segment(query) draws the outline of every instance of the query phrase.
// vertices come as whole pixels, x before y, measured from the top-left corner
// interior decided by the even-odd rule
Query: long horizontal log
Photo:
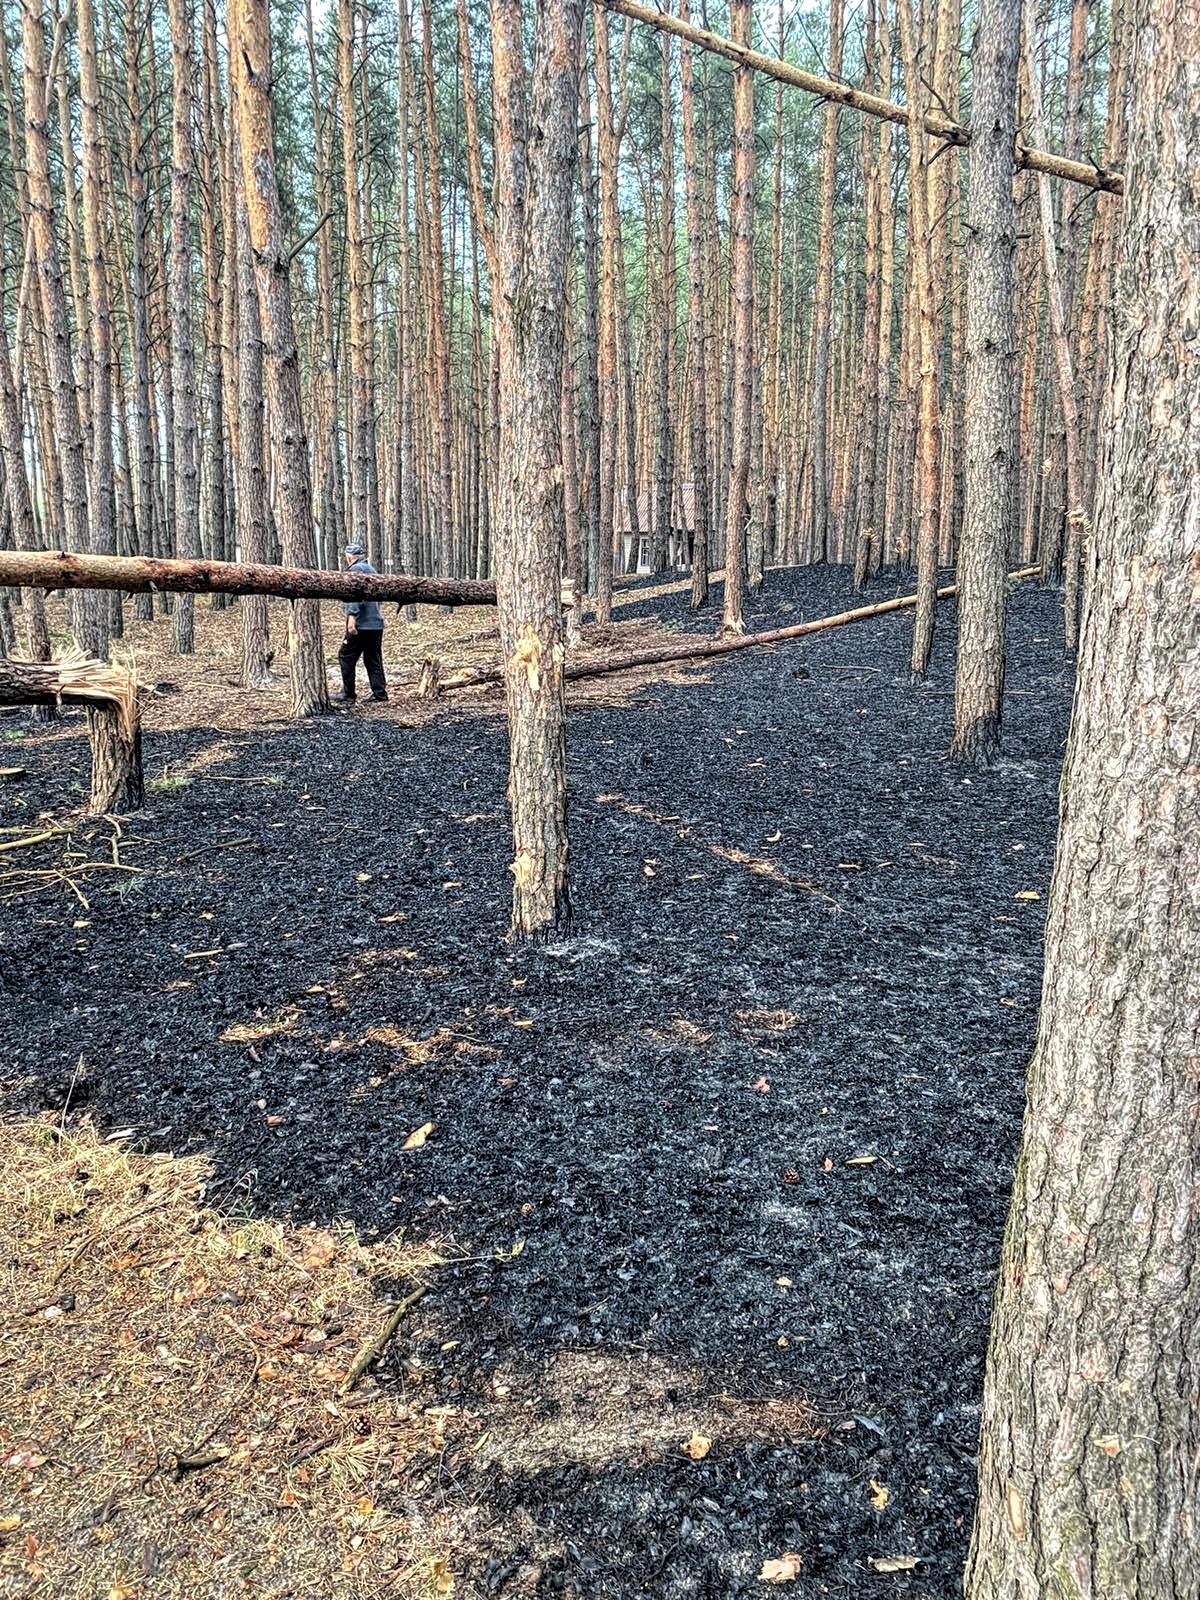
[[[567,665],[564,669],[564,679],[571,681],[661,664],[722,656],[747,649],[761,648],[909,608],[916,604],[917,596],[912,593],[834,615],[753,634],[721,636],[694,636],[689,642],[651,648],[626,655]],[[490,669],[452,675],[438,681],[438,692],[479,686],[503,681],[503,669]],[[1008,573],[1010,581],[1041,575],[1041,566],[1030,566]],[[957,595],[957,584],[937,589],[939,601]]]
[[[9,552],[0,553],[0,587],[29,587],[49,589],[89,589],[134,592],[153,590],[176,592],[274,595],[292,599],[372,600],[405,604],[495,606],[497,594],[494,582],[309,570],[259,564],[70,554],[66,552]]]
[[[744,65],[784,83],[861,112],[899,124],[907,124],[908,112],[903,105],[843,83],[813,74],[786,61],[740,45],[730,39],[633,0],[603,0],[608,9],[649,26],[675,34],[700,48]],[[1124,194],[1124,174],[1018,144],[1014,153],[1015,166],[1037,171],[1104,192]],[[970,129],[932,109],[923,122],[929,134],[960,147],[970,143]]]

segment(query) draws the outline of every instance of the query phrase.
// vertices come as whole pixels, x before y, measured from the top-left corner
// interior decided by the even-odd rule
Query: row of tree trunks
[[[240,563],[190,562],[143,557],[79,556],[65,552],[9,552],[0,552],[0,587],[48,589],[278,596],[296,601],[373,599],[378,601],[446,606],[496,604],[497,584],[484,580],[453,580],[394,575],[376,575]]]
[[[723,656],[743,649],[762,648],[911,608],[917,604],[917,594],[907,594],[831,616],[752,634],[724,634],[696,637],[678,645],[657,646],[623,655],[567,664],[561,676],[571,681],[662,664]],[[437,676],[437,691],[470,688],[504,681],[504,669],[488,669],[457,674],[444,678]],[[1013,581],[1038,575],[1041,568],[1029,567],[1012,571],[1006,576]],[[947,585],[936,591],[936,600],[952,598],[959,592],[957,585]]]
[[[92,763],[91,785],[88,806],[90,813],[125,813],[142,807],[144,795],[139,714],[136,686],[130,674],[101,660],[74,658],[58,662],[34,663],[0,659],[0,705],[55,705],[62,702],[82,705],[87,709]]]

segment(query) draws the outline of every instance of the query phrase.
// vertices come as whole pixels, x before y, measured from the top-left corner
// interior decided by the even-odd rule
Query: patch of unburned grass
[[[202,1158],[145,1155],[82,1128],[27,1122],[0,1127],[0,1289],[7,1312],[0,1344],[0,1592],[65,1600],[181,1600],[185,1596],[392,1596],[405,1600],[453,1592],[442,1513],[414,1514],[404,1487],[406,1469],[437,1450],[432,1433],[445,1425],[402,1390],[379,1388],[370,1377],[343,1393],[347,1371],[388,1320],[388,1303],[430,1280],[440,1261],[435,1248],[394,1241],[365,1246],[349,1227],[291,1229],[275,1222],[223,1216],[201,1203],[210,1168]]]

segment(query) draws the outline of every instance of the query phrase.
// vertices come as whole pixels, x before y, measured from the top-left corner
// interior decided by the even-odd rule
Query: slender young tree
[[[1078,644],[1079,580],[1083,542],[1088,532],[1081,471],[1079,410],[1070,342],[1070,319],[1069,296],[1060,275],[1052,193],[1047,173],[1036,174],[1048,311],[1063,425],[1067,499],[1066,514],[1067,537],[1063,571],[1064,589],[1065,640],[1067,651],[1073,654]],[[1032,24],[1027,14],[1024,37],[1031,134],[1040,147],[1046,144],[1032,43]]]
[[[898,16],[908,100],[910,255],[913,269],[911,279],[916,320],[915,348],[917,379],[917,414],[914,501],[916,516],[917,595],[910,666],[913,681],[923,680],[931,661],[936,603],[938,539],[937,510],[940,456],[938,421],[937,365],[938,348],[933,291],[927,183],[929,138],[923,125],[930,109],[930,92],[926,77],[929,18],[925,11],[923,33],[919,36],[913,19],[911,0],[898,0]]]
[[[617,310],[618,275],[617,258],[620,243],[616,136],[614,126],[608,12],[602,0],[593,0],[594,65],[597,103],[601,249],[598,373],[600,410],[599,470],[600,488],[598,563],[593,596],[597,623],[606,624],[611,620],[613,585],[613,551],[617,512],[617,466],[620,401]],[[635,486],[626,490],[636,501]]]
[[[1020,32],[1020,10],[1008,0],[981,0],[973,53],[972,142],[970,146],[965,404],[965,507],[958,563],[958,643],[953,754],[984,765],[998,753],[1005,677],[1005,581],[1015,502],[1016,433],[1012,386],[1016,355],[1013,310],[1013,265],[1017,224],[1012,171]]]
[[[172,76],[171,165],[170,344],[174,418],[174,459],[171,486],[173,495],[176,554],[190,560],[200,555],[200,507],[195,364],[191,313],[192,279],[191,207],[193,135],[192,129],[194,62],[192,18],[188,0],[169,0]],[[174,614],[176,648],[182,655],[194,651],[194,600],[190,594],[177,597]]]
[[[832,559],[830,509],[831,470],[829,444],[830,389],[833,328],[834,254],[834,208],[837,168],[839,104],[831,100],[825,107],[821,164],[819,233],[812,336],[813,360],[809,423],[812,495],[811,504],[810,552],[814,560]],[[836,79],[840,76],[843,50],[843,0],[829,0],[829,76]]]
[[[1060,832],[1046,928],[1046,967],[1024,1131],[993,1316],[982,1425],[979,1501],[965,1589],[970,1600],[1040,1600],[1047,1596],[1156,1600],[1200,1593],[1200,1547],[1194,1530],[1200,1428],[1194,1377],[1200,1365],[1200,1211],[1196,1204],[1196,1127],[1200,1106],[1200,787],[1195,779],[1200,670],[1196,633],[1197,552],[1200,548],[1200,331],[1200,196],[1200,18],[1174,0],[1137,0],[1130,131],[1116,295],[1119,303],[1106,423],[1110,438],[1088,567],[1077,692],[1062,787]]]
[[[690,439],[694,518],[692,558],[691,608],[700,609],[708,603],[710,488],[709,479],[708,384],[704,294],[705,252],[705,222],[702,215],[698,172],[693,51],[690,43],[682,41],[680,62],[685,190],[687,217],[688,322],[688,356],[691,372]],[[690,0],[681,0],[680,13],[683,22],[690,22]]]
[[[730,204],[731,259],[730,271],[732,366],[732,452],[726,506],[725,571],[723,629],[737,634],[744,631],[743,606],[747,572],[746,542],[752,441],[754,346],[754,197],[755,166],[753,70],[740,62],[733,71],[733,129],[734,143],[733,186]],[[730,0],[731,37],[747,48],[752,42],[752,0]]]

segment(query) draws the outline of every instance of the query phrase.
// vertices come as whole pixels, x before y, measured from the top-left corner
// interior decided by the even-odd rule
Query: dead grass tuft
[[[0,1351],[0,1589],[32,1597],[179,1600],[184,1596],[392,1596],[407,1600],[453,1592],[442,1513],[416,1518],[404,1486],[406,1468],[437,1450],[432,1435],[445,1421],[423,1416],[410,1391],[383,1391],[368,1377],[347,1396],[341,1386],[356,1355],[381,1332],[388,1303],[427,1281],[440,1262],[436,1248],[394,1241],[364,1247],[351,1228],[301,1229],[220,1215],[201,1203],[209,1168],[203,1158],[142,1155],[93,1131],[28,1122],[0,1128],[0,1279],[9,1316]]]

